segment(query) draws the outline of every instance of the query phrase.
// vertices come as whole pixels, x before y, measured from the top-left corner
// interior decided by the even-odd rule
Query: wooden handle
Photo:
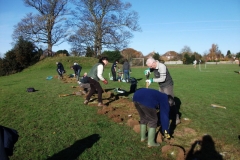
[[[69,94],[63,94],[59,95],[59,97],[65,97],[71,95]]]
[[[146,82],[146,88],[150,87],[149,86],[149,82]]]
[[[60,94],[59,97],[64,97],[72,95],[76,95],[76,93],[71,93],[73,94]]]
[[[215,104],[211,104],[212,107],[218,108],[222,108],[226,109],[226,107]]]

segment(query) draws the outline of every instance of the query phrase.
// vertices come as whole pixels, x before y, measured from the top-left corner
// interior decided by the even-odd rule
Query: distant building
[[[178,55],[175,51],[169,51],[167,52],[161,56],[161,59],[165,61],[168,61],[177,60],[177,56],[178,58],[177,54]]]

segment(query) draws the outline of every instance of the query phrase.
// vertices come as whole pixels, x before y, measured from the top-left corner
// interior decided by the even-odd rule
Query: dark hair
[[[175,105],[174,98],[170,95],[168,95],[168,100],[170,107]]]
[[[104,64],[102,65],[106,65],[103,63],[103,60],[107,60],[108,62],[108,57],[102,57],[100,58],[99,59],[99,63]]]

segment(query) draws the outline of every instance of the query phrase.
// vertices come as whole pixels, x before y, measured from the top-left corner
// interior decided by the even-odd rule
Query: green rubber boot
[[[147,139],[146,132],[147,125],[145,124],[140,124],[140,132],[141,138],[141,142],[143,142]]]
[[[149,128],[148,133],[148,147],[156,147],[161,145],[155,142],[156,128]]]

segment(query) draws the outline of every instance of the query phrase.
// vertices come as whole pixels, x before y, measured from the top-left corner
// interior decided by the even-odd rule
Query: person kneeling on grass
[[[93,66],[88,74],[88,81],[90,85],[91,89],[84,102],[84,104],[88,104],[89,101],[91,97],[95,92],[97,89],[98,95],[98,106],[104,106],[102,100],[102,96],[103,90],[99,82],[97,81],[101,80],[104,84],[108,84],[108,82],[102,75],[104,70],[104,66],[108,64],[108,59],[107,57],[103,57],[101,58],[100,58],[98,63]]]
[[[136,108],[140,116],[140,130],[141,140],[142,142],[148,139],[148,147],[158,146],[161,145],[155,142],[156,129],[159,121],[158,118],[156,110],[160,109],[159,116],[160,118],[162,134],[164,134],[164,138],[170,139],[171,138],[169,134],[169,115],[170,107],[174,105],[174,101],[172,96],[165,94],[153,89],[145,88],[140,88],[134,93],[133,97],[133,101]],[[148,137],[146,137],[147,126],[147,124],[149,128],[148,131]]]
[[[119,82],[121,82],[123,80],[122,76],[123,78],[123,73],[119,67],[117,73],[118,73],[117,80]]]
[[[80,86],[81,87],[84,89],[84,92],[82,93],[86,94],[91,90],[90,83],[89,85],[88,78],[86,71],[83,75],[84,76],[80,78],[80,82],[79,80],[78,83]]]

